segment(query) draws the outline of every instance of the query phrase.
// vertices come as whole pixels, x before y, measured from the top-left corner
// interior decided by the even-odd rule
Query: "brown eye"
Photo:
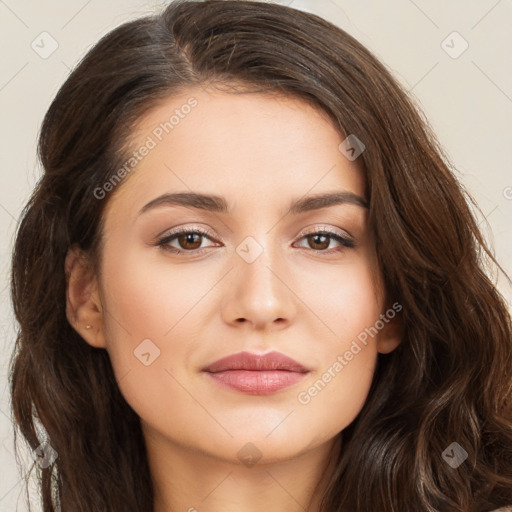
[[[321,250],[321,251],[325,250],[329,247],[330,243],[330,237],[326,235],[320,234],[311,234],[306,237],[311,248],[315,250]]]
[[[212,240],[212,236],[207,232],[197,228],[198,229],[181,230],[166,235],[159,239],[155,245],[160,246],[163,250],[178,254],[188,254],[192,255],[204,252],[206,248],[201,246],[204,238]],[[354,248],[356,245],[352,240],[337,233],[325,230],[319,230],[302,236],[300,240],[306,240],[308,247],[301,247],[321,253],[330,254],[343,251],[346,248]],[[340,245],[329,250],[330,244],[333,240]]]
[[[325,230],[319,230],[312,233],[306,234],[301,238],[307,242],[308,247],[301,246],[304,248],[310,249],[317,252],[329,254],[342,251],[346,248],[355,248],[356,246],[353,240],[334,232],[329,231]],[[340,246],[327,250],[333,240],[339,244]]]
[[[189,232],[178,236],[176,239],[178,242],[181,248],[192,250],[198,249],[201,245],[201,239],[203,235],[196,233]]]
[[[183,254],[188,253],[195,254],[203,252],[206,249],[201,247],[204,238],[211,240],[213,239],[210,234],[198,228],[195,229],[181,230],[165,235],[157,241],[156,245],[160,247],[164,250],[178,254]]]

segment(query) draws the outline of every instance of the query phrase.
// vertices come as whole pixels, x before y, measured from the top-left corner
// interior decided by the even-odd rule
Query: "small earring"
[[[86,329],[90,329],[93,327],[91,325],[87,324],[86,327]]]

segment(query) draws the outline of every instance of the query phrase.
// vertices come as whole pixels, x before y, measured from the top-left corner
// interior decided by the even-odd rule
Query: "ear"
[[[384,326],[379,332],[377,336],[377,349],[379,353],[389,353],[396,349],[402,340],[402,316],[400,313],[402,306],[396,302],[386,310],[381,316],[381,320],[384,324]]]
[[[65,262],[66,284],[66,313],[68,320],[73,327],[87,343],[96,348],[106,348],[106,342],[104,333],[103,312],[98,290],[98,284],[89,260],[83,253],[78,246],[74,245],[68,251]]]

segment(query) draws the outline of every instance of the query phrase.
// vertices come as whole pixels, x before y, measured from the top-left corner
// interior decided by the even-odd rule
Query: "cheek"
[[[189,285],[183,272],[172,270],[170,265],[148,264],[148,259],[136,251],[106,252],[103,264],[103,288],[105,333],[107,342],[107,348],[120,391],[128,403],[141,418],[149,419],[151,423],[176,424],[177,431],[188,428],[178,423],[172,411],[190,408],[190,397],[178,383],[184,380],[179,372],[174,380],[174,367],[185,368],[191,352],[189,333],[185,331],[187,324],[187,313],[198,300],[200,290]]]
[[[104,290],[105,302],[109,305],[106,319],[111,341],[115,341],[118,336],[113,335],[121,329],[125,338],[128,333],[133,342],[146,338],[161,339],[170,333],[183,319],[185,324],[187,314],[214,283],[208,284],[207,279],[198,281],[198,271],[185,271],[165,261],[164,257],[148,258],[146,254],[137,251],[127,252],[113,255],[104,262]]]
[[[305,304],[311,313],[311,318],[316,317],[318,325],[318,339],[326,341],[334,336],[334,341],[329,342],[328,346],[340,348],[343,344],[356,337],[366,328],[374,325],[381,312],[382,302],[376,293],[376,284],[366,258],[358,257],[353,257],[344,264],[336,267],[316,264],[314,268],[304,268],[301,272],[301,278],[295,283],[298,296],[305,299]]]
[[[317,373],[298,391],[297,401],[302,411],[304,421],[314,430],[334,435],[352,422],[363,407],[372,383],[377,357],[376,331],[374,327],[382,311],[382,304],[377,294],[373,275],[365,260],[351,260],[351,265],[341,266],[335,271],[331,268],[317,269],[314,280],[308,272],[303,273],[307,278],[303,281],[301,295],[308,298],[307,305],[317,318],[317,331],[314,352],[320,363]]]

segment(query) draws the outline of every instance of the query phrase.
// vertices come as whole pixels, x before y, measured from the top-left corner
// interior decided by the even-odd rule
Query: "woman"
[[[484,243],[463,191],[432,133],[403,90],[372,54],[345,32],[314,15],[267,3],[211,0],[174,2],[160,15],[126,23],[107,35],[90,51],[60,89],[43,122],[38,152],[45,170],[20,223],[13,256],[12,297],[20,329],[12,364],[11,389],[14,415],[20,431],[36,454],[44,511],[299,511],[440,511],[481,512],[512,505],[511,322],[503,299],[485,273],[483,255],[497,264]]]

